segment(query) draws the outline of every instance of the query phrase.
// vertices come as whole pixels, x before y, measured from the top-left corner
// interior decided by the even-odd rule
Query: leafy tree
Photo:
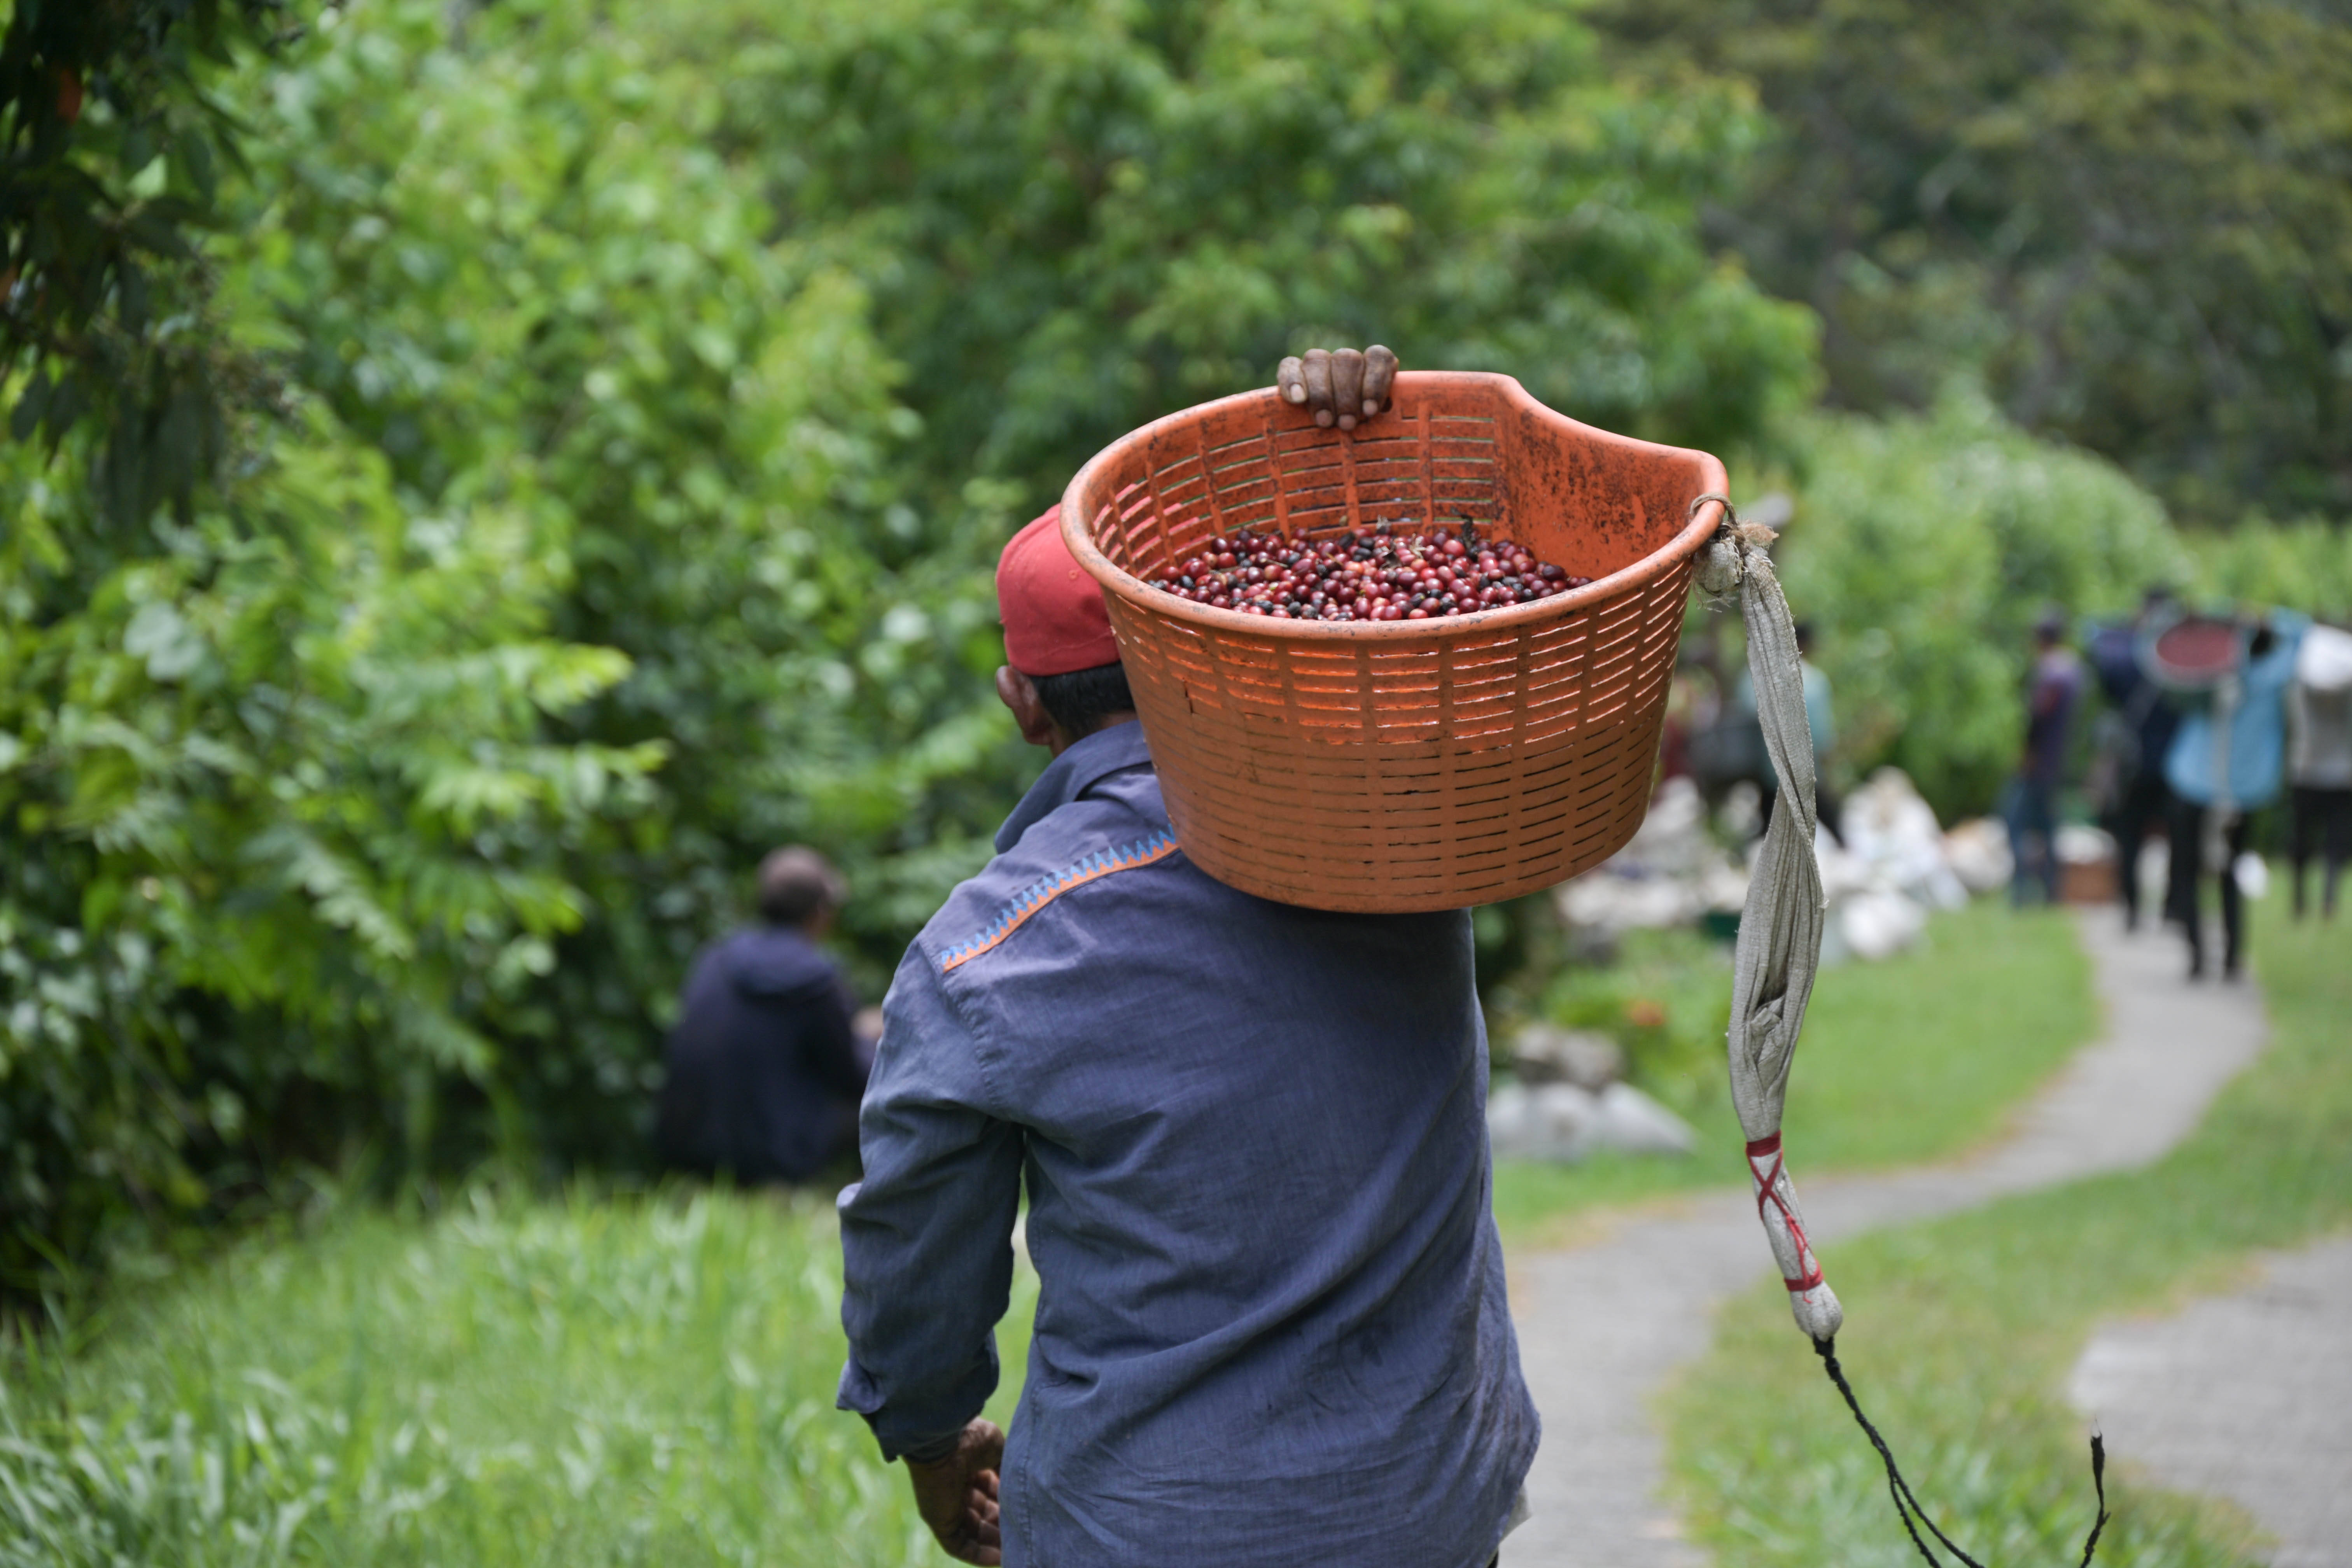
[[[2232,522],[2250,505],[2282,516],[2352,510],[2352,22],[2340,6],[2281,0],[1978,0],[1925,8],[1894,0],[1733,0],[1729,5],[1667,0],[1606,6],[1604,24],[1667,79],[1684,80],[1692,67],[1752,83],[1780,128],[1748,181],[1712,214],[1713,233],[1748,258],[1768,287],[1820,311],[1832,395],[1864,411],[1926,405],[1955,370],[1980,368],[2017,423],[2111,456],[2191,519]]]
[[[156,1220],[205,1208],[292,1159],[339,1160],[343,1138],[404,1130],[413,1159],[426,1156],[444,1080],[497,1088],[498,1036],[527,1026],[530,987],[587,906],[563,853],[603,819],[626,819],[660,751],[546,743],[541,721],[607,689],[627,670],[625,658],[551,637],[550,605],[565,568],[526,514],[486,504],[438,520],[411,518],[396,501],[381,459],[315,412],[184,523],[156,524],[152,548],[95,563],[68,546],[93,506],[89,492],[44,476],[21,447],[0,479],[15,527],[0,540],[0,967],[9,1002],[0,1022],[0,1265],[20,1279],[36,1259],[85,1256],[125,1199]]]
[[[563,637],[625,652],[632,672],[556,732],[615,747],[663,746],[653,809],[579,866],[594,911],[545,981],[537,1023],[509,1053],[535,1147],[601,1161],[635,1158],[667,1010],[692,950],[742,910],[750,866],[779,841],[816,841],[845,861],[858,894],[851,910],[876,982],[948,886],[977,865],[1021,764],[983,677],[999,659],[985,568],[1013,519],[982,499],[964,537],[915,554],[886,460],[908,428],[846,251],[782,235],[750,172],[714,154],[703,61],[666,49],[656,7],[621,18],[522,0],[481,16],[454,38],[435,3],[376,5],[287,58],[256,112],[256,218],[232,287],[282,344],[290,374],[383,451],[408,506],[424,514],[492,501],[536,518],[569,569],[553,623]]]
[[[200,235],[216,223],[220,176],[239,156],[232,120],[206,86],[231,64],[230,45],[240,39],[273,40],[281,0],[16,0],[0,34],[0,374],[29,370],[15,387],[9,433],[19,441],[39,433],[52,450],[87,419],[103,434],[89,453],[98,464],[97,518],[126,532],[167,500],[186,516],[199,486],[226,453],[230,411],[266,391],[264,372],[206,329],[210,277],[199,250]]]
[[[1612,83],[1573,5],[1472,0],[1223,0],[1175,5],[1047,0],[817,0],[778,16],[766,6],[697,17],[729,51],[718,137],[764,169],[788,232],[853,254],[874,290],[877,326],[908,374],[901,395],[925,424],[914,453],[932,539],[955,525],[957,487],[974,473],[1015,481],[1027,506],[1042,505],[1107,440],[1170,409],[1265,382],[1281,354],[1315,342],[1386,341],[1411,364],[1509,371],[1551,405],[1604,426],[1719,448],[1752,442],[1811,390],[1811,324],[1696,243],[1696,205],[1724,192],[1760,127],[1736,95],[1632,91]]]

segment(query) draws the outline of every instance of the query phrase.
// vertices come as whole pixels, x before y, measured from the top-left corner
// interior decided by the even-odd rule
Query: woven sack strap
[[[1727,1053],[1734,1103],[1744,1131],[1759,1215],[1786,1286],[1796,1321],[1816,1342],[1832,1340],[1843,1322],[1842,1310],[1812,1251],[1781,1146],[1780,1125],[1790,1068],[1818,967],[1825,904],[1815,849],[1817,779],[1801,666],[1790,614],[1765,548],[1774,537],[1770,530],[1739,522],[1727,497],[1709,493],[1692,502],[1692,513],[1709,500],[1722,504],[1723,526],[1702,552],[1696,573],[1700,587],[1718,605],[1737,595],[1743,616],[1758,715],[1780,793],[1748,888],[1737,937]]]

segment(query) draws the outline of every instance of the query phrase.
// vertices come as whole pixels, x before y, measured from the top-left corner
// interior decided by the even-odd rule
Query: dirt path
[[[2176,1489],[2225,1497],[2242,1505],[2276,1542],[2269,1559],[2278,1568],[2347,1568],[2352,1560],[2352,1237],[2337,1237],[2293,1253],[2266,1254],[2259,1260],[2254,1282],[2234,1292],[2200,1300],[2168,1318],[2119,1323],[2098,1331],[2074,1369],[2069,1391],[2076,1405],[2100,1421],[2114,1452],[2131,1456],[2131,1467]]]
[[[1688,1568],[1706,1563],[1662,1500],[1663,1440],[1652,1419],[1651,1403],[1677,1370],[1706,1350],[1712,1310],[1770,1266],[1748,1194],[1732,1192],[1694,1199],[1665,1214],[1629,1220],[1593,1246],[1514,1259],[1522,1356],[1546,1432],[1527,1487],[1534,1516],[1505,1543],[1508,1568]],[[1790,1149],[1791,1169],[1834,1284],[1837,1241],[1869,1227],[1948,1213],[2020,1191],[2154,1162],[2193,1129],[2216,1091],[2259,1051],[2265,1031],[2257,997],[2248,986],[2187,984],[2178,943],[2154,932],[2124,939],[2112,911],[2095,911],[2079,924],[2109,1023],[2105,1036],[2079,1053],[1999,1146],[1964,1162],[1840,1181],[1810,1177],[1801,1146]],[[1790,1326],[1791,1353],[1803,1348]]]

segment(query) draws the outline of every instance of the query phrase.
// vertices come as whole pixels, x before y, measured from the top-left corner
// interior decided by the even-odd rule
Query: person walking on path
[[[2018,776],[2012,784],[2008,823],[2015,868],[2011,889],[2012,904],[2022,908],[2034,881],[2041,883],[2047,904],[2059,901],[2060,867],[2056,852],[2056,799],[2071,742],[2074,721],[2084,683],[2081,662],[2064,642],[2065,622],[2055,611],[2043,616],[2034,629],[2036,655],[2028,692],[2025,733]]]
[[[1071,559],[1051,510],[1006,546],[996,579],[1008,658],[996,689],[1026,738],[1054,758],[996,836],[997,858],[949,898],[898,967],[860,1127],[865,1178],[840,1197],[847,1355],[838,1404],[867,1419],[887,1458],[905,1458],[921,1515],[950,1555],[975,1564],[1208,1563],[1222,1568],[1472,1568],[1491,1563],[1517,1511],[1538,1434],[1507,1305],[1485,1121],[1487,1061],[1466,912],[1353,916],[1286,906],[1234,891],[1192,866],[1173,833],[1097,584]],[[978,1415],[999,1376],[992,1329],[1008,1304],[1013,1224],[1026,1184],[1026,1245],[1041,1281],[1026,1382],[1009,1436]],[[1285,395],[1368,419],[1382,405],[1394,358],[1377,349],[1286,365]]]
[[[684,992],[681,1016],[667,1044],[667,1076],[656,1106],[656,1150],[667,1167],[705,1176],[724,1175],[745,1186],[805,1181],[855,1149],[856,1107],[867,1079],[867,1055],[856,1034],[850,994],[837,968],[816,946],[846,896],[843,879],[816,851],[798,847],[776,850],[762,862],[757,889],[761,924],[734,932],[698,956]]]
[[[2174,801],[2169,826],[2171,865],[2167,917],[2179,924],[2188,942],[2191,979],[2207,973],[2200,888],[2207,873],[2218,879],[2224,933],[2222,975],[2234,980],[2242,972],[2245,948],[2243,895],[2236,876],[2237,859],[2246,852],[2251,815],[2275,801],[2282,787],[2285,739],[2285,703],[2305,619],[2275,610],[2247,628],[2239,670],[2225,679],[2205,706],[2185,714],[2167,754],[2165,772]]]
[[[2128,623],[2103,627],[2091,637],[2085,652],[2114,714],[2103,800],[2104,825],[2116,842],[2117,881],[2127,931],[2138,928],[2141,897],[2137,869],[2142,848],[2149,837],[2167,831],[2170,796],[2164,779],[2164,762],[2180,715],[2140,664],[2137,647],[2151,620],[2169,608],[2175,595],[2160,586],[2146,591],[2139,613]]]
[[[2295,675],[2288,698],[2290,743],[2287,767],[2292,809],[2289,850],[2293,916],[2300,921],[2306,912],[2305,873],[2312,857],[2322,858],[2321,904],[2324,918],[2332,919],[2336,911],[2339,877],[2347,859],[2352,859],[2352,633],[2316,625],[2306,631],[2296,657]]]

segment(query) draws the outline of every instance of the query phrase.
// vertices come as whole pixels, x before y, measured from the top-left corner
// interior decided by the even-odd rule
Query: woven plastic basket
[[[1716,458],[1595,430],[1543,407],[1511,377],[1463,373],[1405,373],[1397,378],[1391,409],[1352,432],[1326,429],[1269,389],[1201,405],[1133,432],[1093,458],[1066,490],[1061,524],[1076,560],[1099,580],[1179,840],[1194,863],[1234,888],[1281,901],[1337,911],[1402,911],[1467,907],[1543,889],[1600,863],[1629,839],[1643,819],[1695,553],[1718,525],[1719,505],[1691,503],[1727,484]],[[1424,622],[1326,623],[1280,621],[1197,605],[1145,586],[1210,539],[1242,528],[1309,537],[1388,521],[1411,530],[1467,519],[1594,583],[1543,601]]]

